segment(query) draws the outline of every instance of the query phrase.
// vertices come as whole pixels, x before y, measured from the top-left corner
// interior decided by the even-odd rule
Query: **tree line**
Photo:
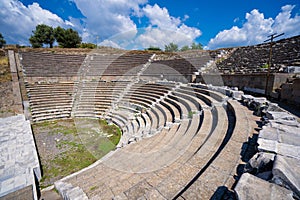
[[[52,27],[44,24],[39,24],[33,32],[33,34],[29,39],[29,41],[33,48],[39,48],[44,46],[42,45],[49,45],[50,48],[52,48],[55,41],[57,42],[60,47],[65,48],[75,48],[80,46],[82,40],[77,31],[74,30],[70,28],[69,29],[65,29],[59,26],[55,28]]]
[[[82,43],[82,39],[79,35],[78,32],[70,28],[66,29],[59,26],[55,28],[44,24],[40,24],[31,32],[34,33],[30,36],[29,41],[33,48],[40,48],[46,45],[52,48],[55,41],[58,43],[59,47],[66,48],[88,48],[92,49],[97,47],[97,45],[92,43]],[[164,52],[174,52],[192,50],[199,49],[203,49],[202,44],[193,42],[190,46],[186,45],[180,48],[177,44],[172,42],[165,45]],[[0,34],[0,49],[7,43],[1,33]],[[148,48],[144,50],[163,51],[158,47],[151,46]]]
[[[2,34],[0,32],[0,48],[2,48],[6,43],[6,42]]]
[[[176,52],[181,51],[194,50],[199,49],[197,50],[202,50],[203,48],[202,44],[198,43],[198,44],[194,42],[189,46],[190,45],[186,45],[182,47],[179,50],[179,46],[176,44],[172,42],[170,43],[166,45],[165,44],[165,48],[164,51],[167,52]],[[163,51],[158,47],[150,46],[150,47],[145,50],[159,51]]]

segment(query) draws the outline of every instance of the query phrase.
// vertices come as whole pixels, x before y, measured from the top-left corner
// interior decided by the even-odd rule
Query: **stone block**
[[[271,111],[284,112],[286,112],[277,105],[279,104],[273,103],[268,102],[268,109],[266,110]]]
[[[295,126],[291,126],[285,125],[281,123],[272,123],[272,125],[270,122],[270,126],[279,130],[282,131],[290,133],[296,133],[294,134],[300,133],[300,128]],[[277,121],[279,122],[279,120],[275,120]],[[295,120],[294,122],[296,122]]]
[[[300,170],[299,166],[300,164],[300,160],[298,159],[286,157],[278,155],[277,155],[275,159],[275,160],[272,172],[273,174],[273,179],[278,182],[280,179],[283,184],[283,186],[290,188],[299,198],[300,196]]]
[[[270,95],[272,98],[277,99],[279,98],[279,93],[275,92],[271,92]]]
[[[247,173],[244,173],[241,177],[233,191],[237,192],[236,193],[239,200],[269,200],[280,199],[291,200],[293,199],[293,195],[292,191],[289,190],[272,183],[270,183],[266,181]]]
[[[278,141],[278,130],[275,128],[267,126],[264,126],[262,130],[259,133],[259,138],[267,139],[269,140]]]
[[[281,119],[284,120],[294,121],[297,119],[294,116],[289,114],[285,112],[268,111],[267,111],[266,116],[268,119],[273,120]]]
[[[239,100],[243,99],[242,98],[242,95],[245,94],[241,91],[232,91],[231,95],[234,99]]]
[[[267,168],[273,163],[275,156],[275,154],[262,152],[258,152],[260,153],[256,153],[249,161],[248,166],[252,168],[251,171],[261,172],[262,171],[266,171]]]
[[[271,127],[276,127],[278,125],[283,125],[295,127],[300,128],[300,123],[296,121],[285,120],[281,119],[276,119],[278,120],[269,120],[269,123]]]
[[[257,142],[259,146],[258,145],[258,149],[259,151],[268,152],[277,153],[278,149],[277,151],[277,141],[271,140],[260,138],[259,138]]]

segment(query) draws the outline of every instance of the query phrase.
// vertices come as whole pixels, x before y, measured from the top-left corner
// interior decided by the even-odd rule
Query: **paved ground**
[[[14,114],[14,100],[12,84],[10,72],[10,69],[7,62],[8,62],[7,57],[0,56],[0,117],[6,117],[13,116]]]
[[[33,185],[34,190],[35,192],[35,186],[34,175],[39,179],[41,178],[41,174],[38,157],[34,141],[31,130],[30,122],[25,120],[25,116],[23,115],[11,116],[13,117],[3,118],[0,121],[0,158],[1,162],[0,173],[0,196],[3,196],[12,192],[14,192],[28,186]]]
[[[61,196],[55,191],[53,190],[48,190],[50,191],[45,191],[41,192],[41,196],[40,199],[43,200],[63,200]]]

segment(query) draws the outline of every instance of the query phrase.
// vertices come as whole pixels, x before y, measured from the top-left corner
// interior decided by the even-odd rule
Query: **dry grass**
[[[11,76],[8,60],[8,58],[6,57],[1,56],[0,59],[0,83],[2,83],[6,82],[11,81]]]
[[[8,65],[8,58],[6,57],[2,57],[1,55],[0,59],[0,63],[1,67],[3,65]]]

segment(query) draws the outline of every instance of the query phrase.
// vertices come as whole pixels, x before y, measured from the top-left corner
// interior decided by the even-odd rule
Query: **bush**
[[[97,45],[92,43],[81,43],[79,47],[82,48],[94,49],[97,48]]]

